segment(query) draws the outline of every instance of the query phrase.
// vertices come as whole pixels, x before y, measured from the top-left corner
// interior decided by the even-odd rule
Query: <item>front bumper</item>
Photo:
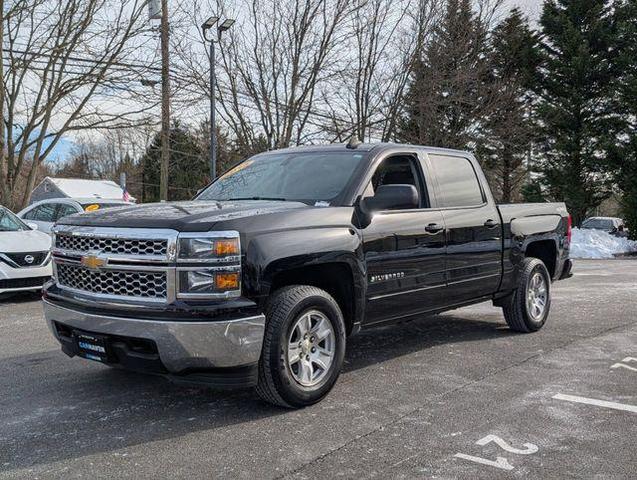
[[[0,293],[34,290],[39,290],[44,282],[50,278],[52,274],[52,266],[50,261],[44,265],[35,267],[14,268],[0,261]]]
[[[217,321],[176,321],[127,318],[82,312],[59,306],[45,300],[44,305],[45,318],[52,332],[68,354],[68,339],[60,334],[60,324],[64,328],[73,329],[120,338],[143,339],[153,342],[156,346],[162,370],[150,373],[165,373],[179,375],[186,375],[194,372],[217,371],[228,368],[253,366],[259,361],[265,325],[265,318],[262,314],[233,320]]]

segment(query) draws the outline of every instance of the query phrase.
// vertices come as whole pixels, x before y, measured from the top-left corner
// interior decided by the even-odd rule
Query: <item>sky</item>
[[[56,164],[60,163],[69,158],[72,151],[75,145],[72,140],[62,137],[54,148],[50,155],[47,157],[47,161]],[[45,140],[44,144],[44,148],[46,148],[47,143]]]
[[[539,19],[541,13],[543,1],[539,0],[505,0],[504,5],[506,11],[512,8],[517,7],[527,16],[530,22],[534,25]]]
[[[59,164],[69,158],[76,144],[70,139],[63,136],[58,142],[52,151],[45,160],[46,163]],[[44,140],[42,151],[45,151],[48,147],[53,139],[49,138]],[[29,140],[35,139],[41,131],[35,130]]]

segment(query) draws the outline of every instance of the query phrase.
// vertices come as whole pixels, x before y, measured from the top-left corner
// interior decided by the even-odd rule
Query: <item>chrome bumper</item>
[[[266,316],[260,315],[235,320],[199,322],[160,321],[99,315],[80,312],[55,305],[45,300],[44,305],[45,318],[54,336],[62,343],[53,322],[57,322],[67,326],[95,333],[147,339],[155,342],[162,363],[170,373],[179,373],[188,369],[204,369],[246,366],[256,363],[260,357]]]

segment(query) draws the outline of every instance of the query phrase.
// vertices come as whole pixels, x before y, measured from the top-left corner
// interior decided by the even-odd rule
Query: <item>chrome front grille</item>
[[[167,256],[168,242],[166,239],[136,239],[114,238],[91,236],[82,236],[60,233],[56,235],[56,248],[69,251],[80,252],[100,251],[107,254],[130,255],[142,255]]]
[[[101,295],[129,297],[148,299],[167,299],[167,272],[150,272],[115,270],[91,270],[82,266],[67,264],[57,264],[57,281],[60,286]]]
[[[171,229],[91,227],[91,226],[57,225],[53,227],[54,240],[52,252],[54,282],[61,292],[51,291],[52,295],[72,295],[74,299],[84,302],[93,302],[110,307],[123,308],[132,305],[153,308],[174,303],[177,299],[190,298],[178,288],[180,272],[203,269],[207,271],[240,272],[240,256],[212,257],[203,262],[178,259],[178,242],[182,234],[184,239],[191,235],[205,235],[210,238],[236,238],[240,235],[236,231],[224,232],[180,233]],[[237,292],[215,292],[205,298],[229,298]]]
[[[59,225],[54,227],[53,270],[56,285],[61,289],[66,290],[77,296],[86,297],[103,304],[168,304],[175,301],[176,256],[178,232],[168,229],[153,229],[119,228]]]

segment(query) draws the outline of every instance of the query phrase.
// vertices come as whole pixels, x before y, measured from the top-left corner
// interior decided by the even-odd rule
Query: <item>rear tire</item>
[[[551,297],[550,292],[551,280],[548,270],[542,261],[536,258],[526,258],[520,267],[517,289],[504,301],[503,308],[504,316],[510,328],[516,332],[527,333],[538,331],[546,323],[550,310]]]
[[[284,287],[273,294],[265,307],[266,324],[256,392],[266,402],[279,406],[290,408],[301,408],[318,402],[326,396],[333,387],[339,377],[343,362],[346,342],[345,325],[342,313],[337,303],[327,292],[313,286],[296,285]]]

